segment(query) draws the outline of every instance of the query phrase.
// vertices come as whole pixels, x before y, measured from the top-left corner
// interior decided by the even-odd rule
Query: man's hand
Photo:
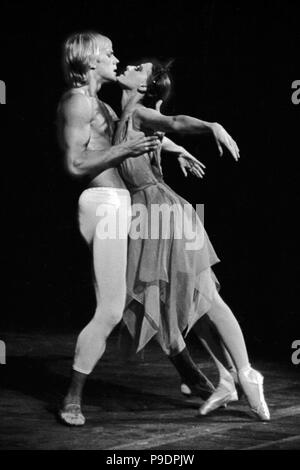
[[[224,155],[223,154],[223,146],[226,147],[236,161],[240,158],[239,151],[239,149],[236,143],[223,127],[219,124],[214,122],[211,126],[212,131],[219,150],[220,156]]]
[[[150,136],[146,137],[143,133],[143,135],[137,137],[133,139],[127,141],[123,143],[124,146],[130,155],[130,157],[137,157],[145,153],[155,151],[160,143],[160,141],[157,136]]]
[[[203,178],[203,177],[205,173],[204,168],[205,170],[205,165],[199,161],[188,152],[184,149],[179,155],[178,157],[178,161],[182,171],[185,177],[187,177],[187,170],[191,173],[195,175],[197,177]]]

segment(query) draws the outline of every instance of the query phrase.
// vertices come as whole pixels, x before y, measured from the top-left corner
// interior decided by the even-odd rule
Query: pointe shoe
[[[63,409],[59,411],[59,416],[62,422],[67,425],[70,426],[83,426],[85,423],[85,418],[81,411],[81,408],[79,404],[74,404],[70,403],[70,404],[65,405]]]
[[[237,394],[239,400],[244,396],[244,392],[239,382],[237,371],[233,370],[234,371],[230,371],[230,373],[233,378]],[[197,392],[193,392],[193,390],[186,383],[182,382],[180,388],[181,393],[186,396],[189,397],[196,395],[197,395]],[[211,394],[215,391],[215,389],[211,383],[210,384],[212,387],[210,393],[207,397],[202,399],[207,400]]]
[[[225,378],[221,378],[218,386],[215,391],[207,401],[200,407],[199,412],[200,415],[206,415],[216,409],[220,407],[226,407],[228,403],[238,400],[238,397],[233,378],[232,379],[231,375]]]
[[[238,375],[239,377],[240,383],[246,396],[248,402],[250,406],[251,410],[255,417],[263,421],[270,421],[270,413],[266,402],[264,397],[263,384],[264,379],[262,375],[257,371],[251,368],[247,369],[249,370],[243,371],[239,371]]]
[[[194,384],[189,383],[189,384],[182,382],[180,388],[181,393],[186,396],[189,397],[195,396],[199,397],[203,400],[207,400],[212,394],[215,390],[215,388],[211,382],[206,378],[205,377],[205,381],[202,377],[199,377],[199,382]]]

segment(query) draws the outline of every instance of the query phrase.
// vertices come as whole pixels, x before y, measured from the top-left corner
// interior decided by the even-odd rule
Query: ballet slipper
[[[83,426],[85,423],[85,418],[81,411],[81,408],[79,404],[74,404],[70,403],[66,405],[65,405],[63,409],[59,411],[59,416],[62,422],[67,425],[70,426]]]
[[[242,387],[245,394],[251,410],[255,417],[263,421],[270,421],[270,413],[266,402],[264,396],[263,383],[264,379],[262,375],[257,371],[251,368],[247,368],[249,369],[239,371],[238,376]]]
[[[215,391],[205,403],[200,407],[199,412],[200,415],[206,415],[211,412],[221,407],[226,407],[228,403],[238,400],[238,396],[232,376],[228,374],[228,376],[221,378],[219,384]]]
[[[244,396],[244,392],[239,382],[237,371],[234,370],[229,372],[232,376],[234,380],[235,385],[238,397],[238,401],[239,400]],[[181,393],[187,397],[191,397],[197,395],[197,392],[193,391],[192,388],[194,386],[190,386],[186,384],[188,383],[182,382],[180,388]],[[210,384],[213,388],[208,390],[207,396],[200,397],[206,400],[207,400],[212,393],[213,393],[215,389],[211,383]],[[198,396],[200,396],[199,393]]]

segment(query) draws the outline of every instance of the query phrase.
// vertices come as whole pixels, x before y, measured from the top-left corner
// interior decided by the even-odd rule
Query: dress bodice
[[[133,193],[143,189],[149,186],[159,184],[163,177],[161,165],[161,145],[159,145],[158,150],[146,153],[138,157],[132,158],[128,158],[120,165],[119,170],[121,176],[130,191]],[[115,144],[118,144],[136,137],[141,134],[141,131],[134,129],[132,113],[130,113],[119,121],[115,135]]]
[[[203,314],[209,312],[214,298],[217,281],[210,267],[219,260],[208,238],[201,221],[191,205],[172,190],[163,180],[160,162],[160,148],[154,152],[147,153],[135,158],[127,158],[120,166],[119,171],[131,194],[131,204],[132,216],[128,239],[127,274],[127,299],[123,315],[123,319],[135,341],[138,352],[155,336],[166,354],[170,354],[176,344],[180,344],[183,334],[188,332]],[[115,140],[116,145],[138,135],[139,131],[133,127],[134,121],[131,115],[124,115],[118,125]]]

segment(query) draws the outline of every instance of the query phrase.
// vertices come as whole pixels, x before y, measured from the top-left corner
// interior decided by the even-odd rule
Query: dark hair
[[[153,61],[152,59],[153,68],[152,66],[152,71],[147,81],[147,90],[143,98],[142,102],[146,107],[155,108],[157,101],[161,100],[165,101],[170,94],[171,88],[171,81],[169,71],[170,67],[173,62],[173,60],[164,65],[160,63],[157,60]]]

